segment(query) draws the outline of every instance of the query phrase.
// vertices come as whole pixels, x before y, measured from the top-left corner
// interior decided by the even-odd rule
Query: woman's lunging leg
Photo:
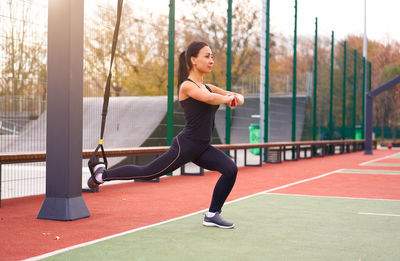
[[[209,210],[211,212],[221,212],[221,209],[232,189],[235,183],[238,169],[235,163],[225,154],[220,150],[210,145],[208,149],[203,152],[200,157],[193,162],[199,166],[210,170],[214,170],[219,172],[222,174],[218,180],[216,184],[213,192],[212,199]]]
[[[144,179],[153,179],[164,175],[169,173],[183,165],[185,162],[178,139],[174,139],[173,143],[169,150],[148,164],[143,166],[132,165],[128,165],[122,166],[117,168],[104,171],[103,176],[102,175],[104,181],[117,180]]]

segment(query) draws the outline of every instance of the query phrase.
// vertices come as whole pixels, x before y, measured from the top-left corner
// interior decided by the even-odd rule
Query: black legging
[[[142,179],[153,179],[164,175],[170,173],[190,161],[203,168],[206,169],[220,172],[222,174],[215,186],[209,210],[211,212],[220,212],[225,201],[232,189],[235,182],[238,169],[235,163],[225,153],[209,144],[209,143],[186,138],[185,135],[178,134],[174,139],[169,150],[145,166],[128,165],[104,171],[103,178],[104,181],[117,180]]]

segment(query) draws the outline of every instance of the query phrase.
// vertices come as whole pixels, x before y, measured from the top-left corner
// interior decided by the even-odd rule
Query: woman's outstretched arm
[[[213,105],[230,104],[234,98],[234,96],[229,96],[214,92],[212,93],[207,90],[202,89],[198,87],[194,84],[190,82],[185,82],[181,85],[180,90],[180,94],[179,92],[180,99],[184,100],[186,97],[190,97],[197,100]]]
[[[244,104],[244,96],[240,94],[233,92],[227,91],[223,89],[213,85],[209,84],[206,85],[209,86],[213,92],[214,93],[215,93],[226,96],[227,95],[234,95],[237,101],[237,105],[240,106]]]

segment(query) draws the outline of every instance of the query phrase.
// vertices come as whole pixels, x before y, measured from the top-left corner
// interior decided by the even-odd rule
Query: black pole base
[[[373,155],[373,154],[372,150],[367,150],[367,148],[364,152],[364,155]]]
[[[37,217],[39,219],[43,219],[65,221],[71,221],[83,218],[89,217],[90,215],[89,211],[82,197],[82,196],[71,198],[64,198],[48,197],[46,196],[41,208]]]

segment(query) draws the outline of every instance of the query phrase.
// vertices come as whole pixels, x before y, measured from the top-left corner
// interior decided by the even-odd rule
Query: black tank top
[[[212,134],[214,128],[215,114],[219,107],[219,105],[212,105],[189,97],[187,99],[180,101],[180,103],[184,111],[186,122],[185,126],[181,133],[187,137],[191,139],[203,141],[210,142]],[[213,91],[206,85],[204,86],[211,92]],[[190,79],[186,80],[193,82],[200,88],[195,82]]]

